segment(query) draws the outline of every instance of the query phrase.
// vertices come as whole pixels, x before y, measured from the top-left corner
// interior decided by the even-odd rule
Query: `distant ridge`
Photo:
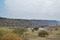
[[[33,20],[21,19],[14,19],[8,18],[0,17],[0,26],[5,26],[9,27],[7,26],[18,27],[26,27],[24,28],[33,27],[31,28],[37,27],[41,27],[46,25],[50,26],[54,26],[58,24],[59,23],[55,20]]]

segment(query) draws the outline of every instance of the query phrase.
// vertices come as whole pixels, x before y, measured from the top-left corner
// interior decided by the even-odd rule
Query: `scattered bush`
[[[8,33],[10,34],[4,34],[1,39],[2,40],[22,40],[22,39],[19,35],[12,33]]]
[[[47,32],[43,30],[39,32],[38,35],[40,37],[44,37],[48,36],[48,32]]]

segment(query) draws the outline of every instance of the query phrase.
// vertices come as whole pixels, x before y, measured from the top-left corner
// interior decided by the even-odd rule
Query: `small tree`
[[[44,37],[48,36],[48,32],[47,32],[43,30],[39,32],[38,35],[40,37]]]

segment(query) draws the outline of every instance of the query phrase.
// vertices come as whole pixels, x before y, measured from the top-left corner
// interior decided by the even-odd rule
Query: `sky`
[[[3,17],[11,18],[24,19],[38,19],[41,20],[39,19],[46,20],[60,20],[60,0],[0,0],[0,16]]]

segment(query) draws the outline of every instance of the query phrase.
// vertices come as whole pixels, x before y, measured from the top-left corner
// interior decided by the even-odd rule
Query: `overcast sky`
[[[0,0],[0,16],[4,17],[13,18],[26,19],[37,19],[50,20],[60,20],[60,0]]]

